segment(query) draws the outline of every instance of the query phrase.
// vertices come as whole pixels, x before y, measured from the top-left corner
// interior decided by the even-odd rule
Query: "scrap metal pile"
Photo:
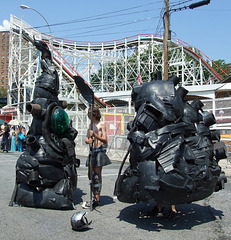
[[[185,100],[188,91],[182,87],[177,87],[179,80],[176,76],[172,76],[166,81],[162,81],[158,72],[150,82],[134,87],[132,93],[132,100],[134,104],[136,112],[136,116],[133,122],[129,126],[128,140],[130,141],[130,145],[128,153],[130,163],[126,170],[122,173],[122,171],[126,157],[122,163],[115,186],[114,192],[119,201],[128,203],[143,202],[149,202],[152,200],[157,200],[167,204],[177,204],[188,203],[206,198],[214,192],[223,188],[226,181],[225,175],[218,164],[219,160],[226,157],[226,151],[224,147],[220,145],[220,133],[215,130],[210,130],[210,128],[216,121],[213,114],[208,112],[203,112],[203,104],[198,98],[190,103]]]
[[[16,204],[28,207],[35,207],[55,209],[73,209],[73,192],[76,188],[77,184],[77,173],[76,169],[79,165],[79,161],[76,157],[75,152],[75,145],[74,140],[77,135],[77,131],[72,127],[72,123],[69,119],[67,114],[64,109],[66,106],[65,102],[61,102],[58,98],[59,84],[59,80],[57,72],[52,62],[52,57],[47,45],[42,41],[29,39],[38,50],[42,52],[41,61],[42,74],[36,79],[33,101],[26,106],[27,110],[32,114],[33,120],[26,138],[26,149],[17,160],[16,167],[16,183],[10,205]]]

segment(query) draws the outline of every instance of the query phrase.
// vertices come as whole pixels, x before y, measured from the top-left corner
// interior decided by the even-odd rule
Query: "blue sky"
[[[75,0],[10,0],[1,2],[0,15],[0,31],[7,27],[7,21],[10,21],[10,14],[17,16],[42,32],[49,33],[49,29],[44,20],[39,14],[32,10],[22,10],[20,7],[21,4],[27,5],[39,11],[46,19],[50,26],[53,35],[62,38],[80,41],[109,41],[144,33],[154,33],[163,34],[163,23],[162,18],[164,10],[164,0],[120,0],[113,1],[99,0],[87,0],[83,1]],[[231,63],[231,0],[211,0],[210,4],[193,10],[187,9],[171,13],[170,20],[170,28],[172,31],[172,38],[178,38],[197,48],[213,60],[223,59],[227,63]],[[171,8],[182,8],[196,2],[202,1],[200,0],[169,0]]]

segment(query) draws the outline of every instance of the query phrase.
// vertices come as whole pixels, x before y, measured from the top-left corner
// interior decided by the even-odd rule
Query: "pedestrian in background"
[[[25,135],[23,134],[23,130],[22,126],[19,126],[17,134],[18,149],[19,152],[22,152],[23,150],[23,142],[25,139]]]
[[[8,153],[9,147],[9,140],[10,130],[8,125],[5,121],[4,126],[4,127],[2,135],[1,151],[2,152],[4,152]]]
[[[14,125],[11,129],[11,151],[16,151],[16,134],[15,127]]]

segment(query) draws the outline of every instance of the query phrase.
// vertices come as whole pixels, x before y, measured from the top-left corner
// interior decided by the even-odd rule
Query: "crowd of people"
[[[24,148],[24,143],[26,135],[26,132],[25,127],[21,126],[10,126],[6,121],[1,127],[0,135],[1,139],[1,152],[7,153],[10,151],[17,151],[22,152]]]

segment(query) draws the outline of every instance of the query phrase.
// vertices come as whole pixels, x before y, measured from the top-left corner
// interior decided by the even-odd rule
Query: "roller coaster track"
[[[101,107],[109,106],[103,100],[111,101],[115,95],[120,100],[119,96],[129,94],[134,84],[136,84],[136,78],[138,73],[142,74],[143,82],[149,81],[151,73],[163,68],[163,52],[162,48],[163,44],[163,38],[161,35],[147,34],[136,35],[122,39],[112,41],[100,42],[94,42],[74,41],[63,39],[45,34],[38,31],[25,22],[15,16],[11,16],[10,40],[11,48],[10,54],[9,73],[10,93],[13,93],[12,102],[18,106],[23,106],[23,114],[26,115],[25,108],[26,101],[30,101],[38,74],[39,58],[35,47],[28,43],[28,39],[22,34],[25,30],[30,37],[40,39],[47,43],[50,49],[53,53],[53,61],[58,71],[60,79],[60,97],[69,101],[73,109],[83,104],[87,106],[80,94],[78,94],[78,89],[72,77],[78,75],[82,77],[100,99],[95,95],[95,104]],[[221,76],[225,74],[225,70],[218,73],[210,66],[214,64],[204,53],[192,46],[178,39],[173,39],[170,43],[169,54],[170,59],[169,64],[170,68],[169,75],[175,74],[182,79],[181,85],[185,86],[221,83],[224,81]],[[144,60],[139,57],[146,49],[147,56]],[[111,66],[112,73],[106,70]],[[94,76],[96,81],[91,81]],[[134,62],[129,60],[130,56]]]
[[[78,72],[74,70],[71,66],[54,47],[55,46],[51,46],[48,42],[43,39],[41,40],[46,43],[49,47],[51,50],[53,54],[53,61],[55,66],[57,70],[60,70],[60,65],[63,73],[63,76],[65,76],[65,80],[69,82],[74,88],[75,86],[78,92],[79,92],[77,85],[74,82],[74,75],[76,75],[80,76]],[[111,107],[111,106],[105,103],[101,100],[94,94],[94,101],[97,107],[104,107],[106,106]],[[23,39],[29,42],[32,42],[32,40],[29,35],[29,34],[24,31],[22,33]],[[85,104],[87,105],[87,103],[81,95],[80,94],[81,101],[86,103]],[[58,57],[61,58],[62,62],[58,59]],[[85,81],[85,84],[89,85],[90,88],[90,85]]]
[[[41,39],[46,43],[53,52],[53,57],[54,63],[57,69],[62,70],[65,80],[77,88],[78,93],[79,91],[74,81],[73,76],[76,75],[81,76],[65,59],[59,52],[58,50],[60,43],[61,39],[57,38],[53,38],[53,46],[50,45],[48,39],[46,38]],[[198,49],[190,45],[181,40],[176,39],[174,44],[173,40],[171,43],[176,48],[179,44],[183,47],[183,51],[189,56],[198,62],[201,61],[201,65],[209,72],[212,77],[205,84],[209,83],[210,80],[217,79],[220,83],[224,79],[204,60],[203,55],[211,61],[209,58]],[[90,47],[84,42],[80,43],[77,45],[71,41],[65,40],[64,48],[69,49],[73,48],[85,51]],[[145,35],[145,37],[141,38],[142,42],[149,42],[153,40],[157,42],[163,43],[163,39],[158,37],[154,38],[154,39]],[[107,104],[100,99],[95,95],[95,102],[97,106],[102,107],[106,106],[111,107],[111,106]],[[114,42],[105,42],[105,47],[108,51],[114,49]],[[132,46],[136,46],[137,42],[133,40],[127,40],[127,47]],[[98,43],[94,43],[92,47],[95,51],[100,50],[102,46]],[[124,44],[122,40],[117,43],[117,48],[124,48]],[[28,41],[28,33],[22,34],[24,39]],[[91,87],[90,84],[85,81],[85,83]],[[80,97],[83,103],[84,99]],[[195,49],[197,50],[197,52],[192,50]]]
[[[179,39],[175,39],[173,38],[170,45],[172,44],[172,45],[176,47],[180,45],[183,47],[184,52],[198,62],[201,61],[202,67],[208,71],[210,73],[211,77],[211,78],[203,84],[206,84],[215,79],[219,82],[223,82],[223,78],[220,76],[223,72],[224,73],[228,76],[228,74],[224,71],[214,62],[206,55],[201,51],[197,48]],[[152,34],[141,34],[125,38],[129,40],[126,43],[128,48],[130,46],[134,46],[137,44],[132,38],[136,37],[137,38],[140,36],[142,41],[150,42],[153,40],[157,42],[163,43],[163,36],[161,35],[155,35],[159,37],[157,37],[151,38]],[[65,43],[65,47],[68,48],[74,48],[81,50],[88,50],[88,42],[83,42],[85,41],[79,42],[76,46],[76,42],[59,38],[55,38],[57,42],[57,48],[59,43],[59,42],[64,41]],[[111,50],[115,48],[114,47],[115,41],[107,41],[102,43],[105,44],[104,45],[107,50]],[[96,50],[100,50],[102,48],[102,44],[101,42],[94,42],[92,45],[92,49],[96,51]],[[121,40],[116,40],[117,44],[117,48],[123,48],[124,46],[124,39],[119,39]],[[218,73],[209,65],[207,61],[211,62],[214,65],[222,72]],[[141,37],[144,36],[144,38]]]
[[[223,81],[223,78],[219,75],[223,73],[225,73],[228,77],[229,75],[207,56],[201,51],[193,46],[179,39],[175,39],[175,40],[177,43],[182,45],[185,51],[186,52],[191,56],[196,59],[201,60],[203,62],[203,66],[212,74],[210,75],[215,75],[210,79],[205,83],[205,84],[209,82],[215,78],[216,77],[217,77],[221,80],[219,81]],[[222,72],[218,73],[205,61],[203,57],[201,57],[198,53],[199,53],[204,56],[216,66],[216,67]],[[197,53],[194,51],[191,49],[195,49],[199,52]]]
[[[78,72],[75,71],[70,65],[61,55],[57,50],[54,50],[63,60],[66,63],[61,63],[61,61],[59,61],[57,57],[53,56],[53,60],[55,65],[58,70],[60,65],[61,67],[62,65],[62,70],[64,74],[66,80],[69,81],[70,84],[73,84],[74,80],[74,76],[73,74],[68,68],[68,67],[73,71],[74,71],[75,75],[76,75],[80,76]],[[100,99],[94,94],[94,102],[96,106],[100,107],[104,107],[106,106],[111,107],[111,106],[107,104]],[[76,87],[78,92],[80,91],[75,83],[75,87]],[[85,80],[85,84],[87,84],[90,88],[91,86],[86,82]],[[81,99],[84,102],[86,102],[82,96]],[[66,65],[65,65],[66,64],[67,64],[67,68]],[[87,106],[87,103],[86,104]]]

